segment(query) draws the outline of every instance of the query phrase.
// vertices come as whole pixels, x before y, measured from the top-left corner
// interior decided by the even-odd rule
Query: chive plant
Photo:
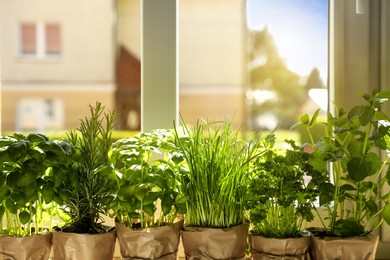
[[[197,125],[191,130],[183,121],[182,133],[179,133],[178,128],[175,128],[175,134],[179,151],[183,154],[189,170],[182,172],[181,181],[181,186],[182,192],[187,198],[187,212],[185,216],[185,222],[187,226],[207,227],[220,228],[230,227],[241,224],[245,221],[244,216],[244,206],[245,196],[249,182],[250,168],[249,162],[255,157],[260,156],[261,138],[257,138],[254,142],[248,143],[241,137],[240,132],[232,130],[232,121],[227,119],[223,121],[209,122],[200,123],[198,120]]]

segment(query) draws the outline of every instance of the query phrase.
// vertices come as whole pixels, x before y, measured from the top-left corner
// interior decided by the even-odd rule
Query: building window
[[[52,23],[50,24],[46,24],[45,27],[45,35],[46,53],[49,54],[60,54],[60,28],[59,24],[56,24]]]
[[[61,26],[57,23],[22,23],[20,26],[20,55],[24,58],[46,59],[57,58],[61,55]]]
[[[60,130],[64,128],[64,103],[62,99],[58,98],[20,98],[17,103],[16,131],[36,132],[34,131]]]
[[[25,55],[32,54],[36,54],[37,50],[37,45],[36,28],[35,24],[22,24],[21,27],[21,53]]]

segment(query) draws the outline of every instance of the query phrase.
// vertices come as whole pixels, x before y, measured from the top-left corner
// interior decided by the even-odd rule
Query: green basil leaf
[[[22,224],[26,224],[31,220],[31,216],[30,213],[27,212],[27,211],[23,211],[19,213],[19,219]]]

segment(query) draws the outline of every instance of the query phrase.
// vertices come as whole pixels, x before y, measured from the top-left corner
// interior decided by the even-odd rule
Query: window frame
[[[62,48],[62,28],[60,22],[53,22],[51,21],[41,22],[24,21],[19,23],[18,28],[18,37],[17,41],[18,47],[18,51],[17,55],[19,59],[26,60],[57,60],[61,58],[63,53]],[[35,26],[35,41],[36,39],[35,48],[35,53],[23,53],[23,34],[22,29],[25,24],[30,24]],[[52,53],[48,52],[47,45],[47,25],[57,25],[59,29],[58,36],[58,53]]]

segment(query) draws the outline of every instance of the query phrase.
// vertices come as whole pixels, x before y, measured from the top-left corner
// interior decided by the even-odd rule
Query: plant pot
[[[77,260],[96,259],[103,260],[112,260],[114,257],[116,235],[115,231],[111,231],[111,232],[95,234],[82,234],[63,232],[53,232],[53,260],[62,260],[66,259]]]
[[[165,226],[149,228],[132,229],[116,222],[116,230],[122,258],[127,259],[153,259],[176,260],[177,258],[178,247],[180,240],[180,232],[183,225],[183,221]]]
[[[310,259],[309,249],[310,247],[310,236],[305,236],[297,238],[287,238],[283,239],[273,238],[268,238],[261,236],[253,235],[249,235],[252,256],[254,260],[261,260],[280,259],[280,258],[292,260],[306,260]]]
[[[4,237],[0,237],[0,260],[17,259],[25,259],[44,260],[49,259],[52,243],[52,236],[51,232],[46,234],[40,234],[24,237],[12,237],[8,236]]]
[[[247,245],[247,239],[249,224],[243,224],[229,228],[209,228],[185,227],[182,232],[182,238],[186,259],[244,259]]]
[[[375,258],[379,237],[373,235],[365,237],[349,237],[345,238],[337,237],[326,237],[322,238],[311,235],[311,239],[312,243],[311,252],[312,258],[318,260],[337,259],[360,260],[374,260]]]

